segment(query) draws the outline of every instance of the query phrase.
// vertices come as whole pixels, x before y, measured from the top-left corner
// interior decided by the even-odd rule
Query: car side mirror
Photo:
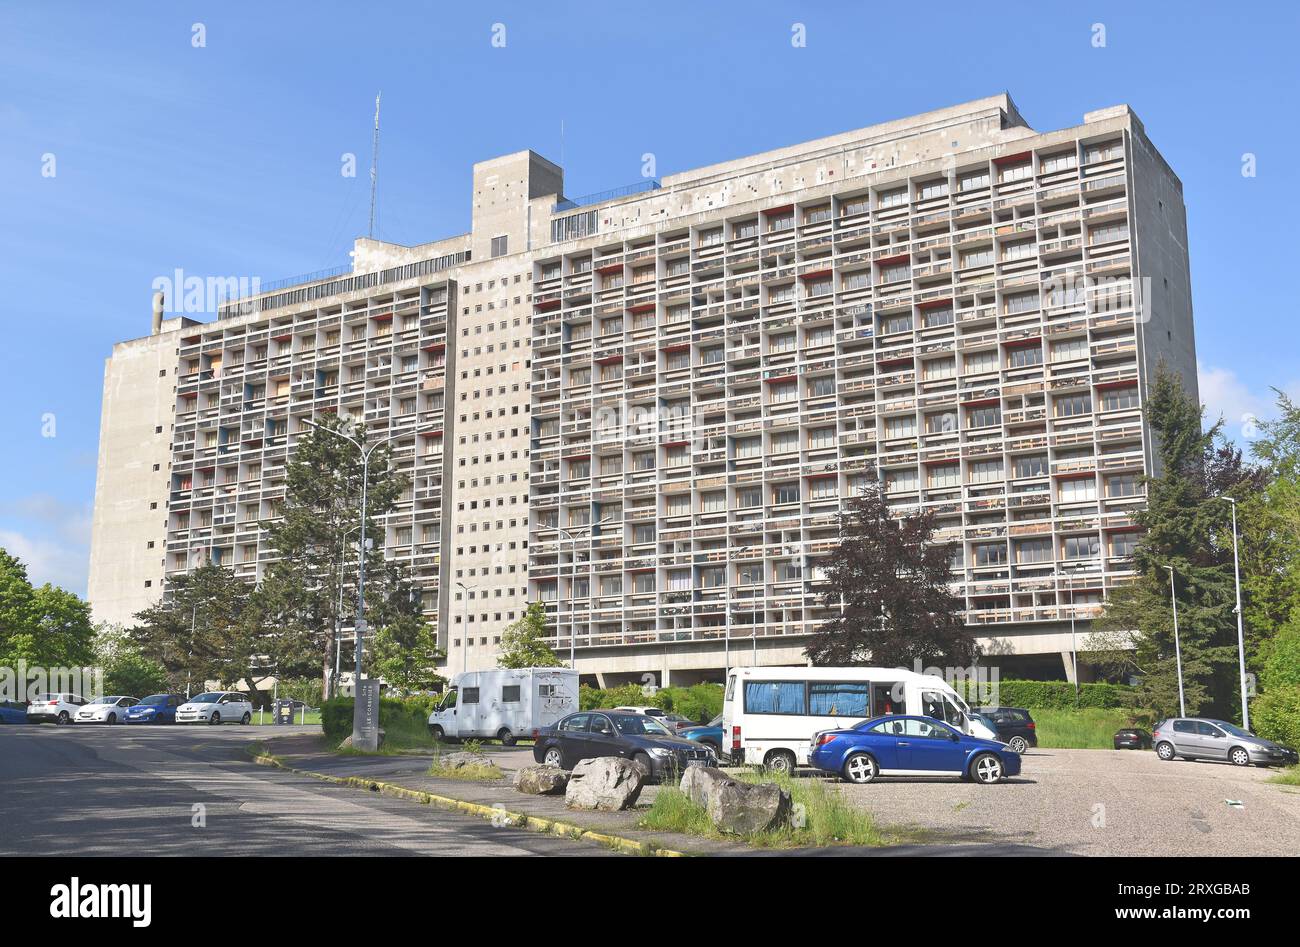
[[[960,739],[960,735],[954,732],[950,732],[950,740],[957,743]]]

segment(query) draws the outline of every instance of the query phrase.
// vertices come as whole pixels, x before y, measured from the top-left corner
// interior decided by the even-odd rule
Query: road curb
[[[427,805],[463,812],[497,822],[505,818],[514,826],[544,833],[597,843],[627,854],[661,857],[687,857],[684,852],[649,845],[625,837],[592,831],[573,824],[518,812],[409,788],[378,780],[355,776],[336,776],[288,766],[276,757],[263,754],[251,757],[256,764],[275,767],[295,774],[307,776],[331,783],[370,791]]]

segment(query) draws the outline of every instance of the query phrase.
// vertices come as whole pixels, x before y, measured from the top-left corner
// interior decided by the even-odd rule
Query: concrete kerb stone
[[[363,789],[419,803],[462,812],[491,820],[509,819],[512,825],[539,832],[583,840],[606,846],[627,854],[650,855],[661,857],[685,857],[686,853],[659,847],[649,846],[632,839],[588,830],[573,824],[484,805],[437,794],[407,788],[379,780],[354,776],[335,776],[289,766],[273,756],[263,754],[252,757],[254,763],[279,768],[298,775],[309,776],[329,783]]]

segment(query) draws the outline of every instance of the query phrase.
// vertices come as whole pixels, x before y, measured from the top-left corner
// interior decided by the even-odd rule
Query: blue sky
[[[0,433],[10,461],[0,467],[0,545],[27,559],[32,576],[84,593],[103,365],[114,341],[148,334],[150,284],[179,267],[190,275],[283,278],[345,263],[352,238],[366,230],[371,123],[375,92],[384,91],[377,237],[407,244],[467,230],[471,163],[527,147],[566,165],[567,192],[576,196],[638,181],[646,151],[665,174],[1008,90],[1032,127],[1050,129],[1078,124],[1086,111],[1126,101],[1185,183],[1203,400],[1238,433],[1242,413],[1269,411],[1271,385],[1300,392],[1300,337],[1284,281],[1296,270],[1293,226],[1300,181],[1295,44],[1300,16],[1292,3],[997,4],[739,3],[253,3],[240,0],[109,4],[94,2],[10,4],[0,12]],[[356,178],[339,173],[346,152],[358,155]],[[806,48],[790,44],[796,22],[806,27]],[[1256,177],[1241,175],[1245,153],[1256,155]],[[497,23],[505,25],[505,47],[492,46]],[[1094,46],[1095,24],[1105,25],[1105,47]],[[202,23],[206,46],[194,46],[194,24]]]

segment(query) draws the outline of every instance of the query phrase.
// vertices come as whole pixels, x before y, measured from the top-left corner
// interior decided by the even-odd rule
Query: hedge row
[[[1104,683],[1084,683],[1079,686],[1077,704],[1075,686],[1068,681],[1000,680],[997,685],[996,704],[1003,707],[1072,709],[1076,707],[1109,708],[1126,708],[1134,705],[1134,689],[1127,685]],[[991,705],[985,694],[977,694],[975,681],[958,682],[956,688],[972,706]]]
[[[380,726],[387,732],[407,734],[418,734],[427,733],[427,720],[436,698],[429,696],[414,696],[398,699],[381,697],[379,710]],[[336,697],[323,703],[321,709],[321,723],[324,734],[332,742],[341,741],[352,733],[354,706],[353,697]]]
[[[600,689],[583,686],[579,688],[579,707],[583,710],[621,706],[652,706],[680,714],[692,720],[707,722],[722,711],[723,686],[716,684],[700,684],[689,687],[669,687],[648,691],[640,685],[628,684],[612,688]]]
[[[1252,701],[1250,707],[1250,720],[1253,731],[1262,737],[1295,747],[1300,746],[1300,687],[1282,685],[1268,688]]]

